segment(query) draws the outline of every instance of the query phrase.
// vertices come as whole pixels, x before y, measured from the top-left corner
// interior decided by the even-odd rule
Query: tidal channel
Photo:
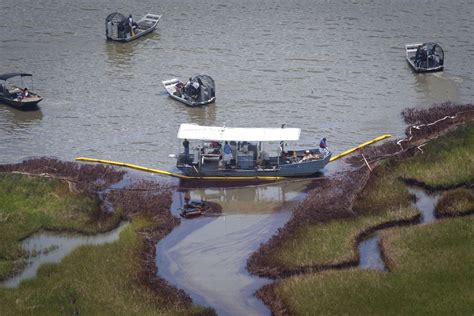
[[[380,238],[379,234],[377,232],[359,243],[358,250],[360,255],[359,268],[364,269],[369,269],[383,271],[387,270],[383,260],[379,246]],[[416,198],[412,205],[417,208],[421,215],[420,224],[427,224],[436,220],[435,213],[435,207],[440,197],[440,193],[430,193],[420,188],[413,186],[409,186],[408,191]]]
[[[31,279],[35,277],[40,266],[46,263],[57,263],[74,250],[79,247],[85,245],[97,245],[114,242],[119,239],[120,232],[127,226],[128,222],[122,222],[118,227],[108,232],[95,235],[85,235],[66,233],[61,233],[46,231],[37,233],[29,237],[22,241],[22,247],[29,255],[27,259],[25,268],[18,274],[0,283],[0,286],[11,288],[18,287],[23,280]]]
[[[157,263],[159,275],[190,295],[194,302],[214,308],[219,315],[269,315],[270,311],[254,294],[256,290],[272,281],[249,274],[246,268],[246,259],[290,219],[292,209],[305,197],[307,187],[312,181],[298,181],[234,188],[183,189],[174,195],[173,212],[177,215],[185,199],[210,201],[220,204],[224,210],[220,217],[204,217],[193,219],[186,219],[157,245]]]

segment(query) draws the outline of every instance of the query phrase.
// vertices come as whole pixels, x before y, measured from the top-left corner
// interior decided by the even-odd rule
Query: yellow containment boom
[[[144,171],[175,177],[182,179],[189,179],[212,180],[259,180],[272,181],[281,180],[286,177],[266,176],[252,176],[222,177],[216,176],[196,177],[173,173],[171,172],[157,169],[149,168],[132,164],[107,160],[103,160],[99,159],[82,157],[78,157],[74,160],[80,161],[93,162],[112,165],[121,166]]]
[[[254,176],[220,177],[216,176],[198,177],[188,176],[174,173],[167,171],[145,167],[127,163],[91,158],[82,157],[78,157],[74,160],[80,161],[100,163],[104,164],[120,166],[144,171],[154,173],[176,177],[182,179],[214,180],[252,180],[271,181],[275,181],[284,179],[287,177],[271,176]],[[387,138],[392,136],[387,134],[388,135],[383,135],[346,151],[331,158],[330,161],[331,162],[349,154],[359,149],[379,141]]]
[[[362,148],[374,143],[390,137],[393,135],[387,134],[380,136],[364,143],[358,146],[343,152],[335,156],[331,157],[330,162],[334,161],[355,151]]]

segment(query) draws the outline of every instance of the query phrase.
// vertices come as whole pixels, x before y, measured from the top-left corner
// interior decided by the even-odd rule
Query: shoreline
[[[110,189],[110,186],[122,180],[125,172],[108,167],[97,165],[81,164],[74,162],[65,162],[54,159],[41,158],[29,160],[17,164],[0,165],[0,173],[13,174],[19,174],[26,177],[46,177],[76,184],[73,193],[83,193],[98,200],[98,208],[92,216],[89,223],[99,222],[105,217],[112,216],[105,204],[110,204],[114,213],[118,212],[118,216],[107,226],[96,230],[92,228],[88,230],[66,228],[46,229],[47,231],[77,233],[87,235],[91,235],[112,230],[118,226],[122,220],[133,221],[135,216],[148,218],[151,224],[134,232],[141,240],[139,255],[136,259],[139,263],[139,267],[137,283],[149,289],[158,296],[165,309],[176,308],[181,311],[190,310],[194,307],[191,298],[182,290],[173,287],[165,280],[158,276],[155,255],[157,242],[172,231],[180,223],[180,219],[173,216],[170,211],[171,201],[171,187],[141,180],[137,183],[116,189]],[[215,315],[212,309],[204,309],[200,311],[196,310],[192,314],[207,315]],[[22,240],[37,232],[32,230],[27,236],[23,236]],[[104,193],[109,187],[110,191]]]
[[[104,194],[105,189],[122,180],[126,172],[109,167],[60,161],[55,159],[41,158],[24,161],[18,164],[0,165],[0,172],[19,173],[28,173],[33,176],[49,176],[68,182],[70,190],[93,195],[100,201],[100,209],[95,220],[99,221],[102,216],[107,216],[106,204],[110,202],[114,210],[122,207],[123,211],[118,218],[115,227],[119,224],[121,219],[133,220],[134,216],[146,216],[153,224],[135,232],[142,241],[142,248],[139,255],[140,269],[137,282],[153,291],[168,306],[193,307],[191,298],[182,290],[175,288],[158,276],[155,255],[157,242],[172,231],[180,223],[180,219],[171,215],[171,187],[162,184],[143,180],[133,185],[110,190]],[[356,256],[347,261],[318,265],[304,266],[289,268],[274,266],[268,260],[269,254],[283,242],[295,228],[310,223],[323,223],[335,220],[355,218],[361,215],[353,211],[354,201],[372,178],[372,173],[363,162],[353,155],[345,160],[353,164],[353,169],[337,173],[332,177],[318,179],[318,185],[311,189],[306,199],[297,206],[290,221],[257,250],[247,261],[247,268],[250,273],[271,278],[278,280],[257,291],[257,296],[269,306],[274,314],[283,314],[287,307],[275,296],[274,289],[280,280],[292,276],[326,270],[345,269],[357,266],[358,259],[357,244],[364,238],[374,232],[385,228],[413,224],[419,219],[419,215],[410,218],[384,222],[361,231],[357,235],[353,243]],[[428,127],[413,130],[407,127],[407,136],[410,140],[393,141],[361,150],[369,162],[370,166],[375,169],[384,161],[390,158],[401,160],[409,159],[427,143],[463,124],[474,120],[474,110],[471,105],[457,107],[449,106],[447,110],[450,118],[441,120],[435,125],[424,123]],[[431,111],[436,113],[440,116],[447,117],[440,106],[416,113],[410,112],[411,117],[422,116]],[[428,190],[446,190],[446,187],[431,186],[423,182],[406,178],[405,182],[422,186]],[[390,261],[382,248],[382,259],[390,270]],[[197,313],[207,315],[215,315],[214,310],[206,309]],[[156,201],[154,193],[162,192],[164,201]],[[472,186],[471,182],[456,187]],[[460,117],[456,113],[469,113]],[[448,189],[456,188],[448,185]],[[406,146],[400,145],[402,141]],[[115,228],[110,226],[107,230]]]
[[[359,231],[353,243],[352,250],[356,255],[350,260],[318,264],[307,266],[299,264],[292,266],[272,262],[271,254],[281,247],[286,240],[290,240],[295,229],[307,225],[336,221],[346,218],[355,218],[362,216],[353,210],[353,204],[355,199],[374,177],[373,173],[382,162],[391,159],[402,161],[409,159],[415,155],[417,151],[423,151],[423,146],[433,140],[467,123],[474,121],[474,108],[472,104],[459,106],[448,104],[447,108],[439,106],[424,110],[407,109],[403,114],[407,123],[418,123],[415,127],[409,126],[406,130],[407,137],[402,140],[390,141],[378,146],[373,146],[360,151],[368,161],[367,165],[354,154],[345,160],[352,164],[355,170],[350,170],[341,175],[325,180],[326,184],[319,188],[314,189],[304,201],[296,208],[290,221],[275,235],[266,243],[261,246],[248,260],[247,269],[253,274],[272,278],[276,281],[259,289],[256,294],[272,311],[276,315],[284,315],[288,313],[287,307],[275,291],[281,281],[289,277],[297,275],[302,276],[322,271],[351,269],[357,266],[359,259],[357,248],[360,241],[372,233],[386,228],[406,226],[416,223],[420,219],[420,214],[408,219],[383,222],[364,230]],[[443,191],[473,186],[472,180],[458,185],[431,185],[415,179],[405,178],[399,179],[406,184],[417,185],[429,191]],[[382,240],[381,245],[382,260],[390,272],[393,268],[390,257],[386,252]],[[438,218],[472,215],[473,211],[465,213],[441,216]],[[371,167],[371,172],[367,166]]]

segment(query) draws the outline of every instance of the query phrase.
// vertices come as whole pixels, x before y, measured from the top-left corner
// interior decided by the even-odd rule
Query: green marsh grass
[[[278,250],[272,255],[273,259],[281,265],[288,266],[304,266],[311,265],[332,264],[344,261],[348,261],[357,260],[357,255],[355,247],[357,239],[360,233],[383,223],[414,218],[418,214],[417,210],[409,207],[401,207],[401,208],[379,213],[379,215],[363,216],[353,218],[338,220],[333,220],[329,222],[313,225],[307,225],[296,231],[292,238],[284,242]]]
[[[287,307],[290,314],[301,315],[324,314],[377,315],[405,315],[409,314],[434,315],[471,315],[474,304],[472,285],[474,278],[474,223],[474,217],[466,217],[445,220],[429,225],[395,228],[385,231],[383,236],[385,252],[391,256],[390,260],[394,264],[390,273],[356,269],[326,271],[321,273],[287,279],[276,284],[274,290],[278,299],[282,300]]]
[[[444,217],[454,216],[464,214],[470,213],[474,212],[474,189],[459,188],[457,189],[448,191],[443,194],[438,202],[437,206],[435,211],[437,216]]]
[[[71,193],[68,184],[60,180],[41,177],[32,177],[16,174],[0,173],[0,229],[1,233],[0,244],[0,280],[5,278],[21,268],[23,253],[20,246],[20,241],[35,232],[42,229],[75,231],[85,233],[95,233],[110,230],[119,223],[120,213],[105,217],[100,220],[92,220],[99,210],[98,200],[86,194]]]
[[[144,242],[138,231],[144,228],[149,228],[160,224],[141,216],[135,216],[130,224],[121,232],[119,240],[113,243],[96,246],[84,246],[75,250],[59,264],[48,264],[41,267],[36,278],[22,283],[18,289],[10,289],[0,288],[0,310],[6,315],[30,314],[41,315],[61,314],[70,315],[82,314],[89,315],[184,315],[204,313],[210,310],[190,305],[170,306],[166,304],[165,299],[143,284],[139,283],[140,263],[140,255],[144,248]]]
[[[459,127],[455,130],[443,136],[429,142],[426,146],[422,147],[423,153],[420,152],[414,157],[401,163],[396,171],[401,177],[415,180],[434,188],[442,187],[443,188],[474,184],[474,123],[470,123]]]
[[[359,216],[353,218],[332,220],[332,221],[315,224],[309,224],[301,227],[288,239],[281,244],[271,255],[273,264],[288,267],[295,267],[303,265],[313,265],[328,264],[357,259],[355,246],[358,235],[372,227],[389,222],[413,219],[419,212],[411,206],[411,197],[406,187],[402,181],[389,172],[389,167],[381,166],[376,172],[377,174],[370,179],[366,187],[359,195],[354,204],[353,209]]]

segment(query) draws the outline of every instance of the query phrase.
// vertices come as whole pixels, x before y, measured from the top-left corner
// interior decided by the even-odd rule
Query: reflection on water
[[[360,255],[359,268],[364,269],[370,269],[382,271],[386,271],[385,265],[382,259],[381,252],[379,246],[380,237],[377,233],[376,235],[370,237],[366,239],[359,244],[358,249]]]
[[[218,101],[210,104],[206,106],[200,107],[192,107],[184,106],[183,109],[187,114],[189,118],[187,122],[192,122],[201,125],[215,125],[219,123],[216,119],[218,105]],[[177,101],[173,101],[177,103],[176,105],[182,107],[183,105]],[[215,87],[218,89],[218,86]]]
[[[410,194],[415,195],[416,199],[414,203],[413,203],[416,208],[421,212],[421,223],[424,224],[429,223],[435,220],[435,208],[439,199],[442,194],[431,194],[424,190],[413,186],[409,186],[408,190]]]
[[[269,213],[277,211],[283,207],[290,209],[305,197],[305,190],[312,182],[312,180],[289,180],[291,181],[257,185],[253,186],[237,187],[196,188],[191,189],[181,188],[175,198],[172,209],[180,208],[185,199],[208,201],[217,203],[223,206],[225,214],[243,214]]]
[[[39,122],[43,117],[40,107],[36,109],[29,111],[22,111],[0,103],[0,130],[9,128],[26,128],[34,124]]]
[[[437,72],[439,73],[414,74],[416,81],[416,89],[424,94],[424,99],[423,104],[428,105],[441,102],[444,100],[448,100],[453,102],[457,101],[459,94],[459,88],[458,86],[462,83],[462,79],[453,77],[448,74],[444,72]]]
[[[182,189],[174,196],[173,209],[174,214],[178,213],[178,208],[184,204],[185,199],[211,201],[220,204],[223,209],[223,215],[216,218],[183,219],[180,225],[157,244],[157,263],[159,274],[172,284],[186,291],[192,298],[194,302],[215,308],[219,315],[269,315],[270,311],[254,295],[256,290],[271,281],[248,274],[246,267],[246,259],[264,242],[289,220],[292,208],[305,197],[305,188],[312,183],[308,181],[296,181],[238,188],[208,188]]]
[[[31,255],[27,258],[26,268],[19,274],[0,283],[1,286],[11,288],[18,287],[23,280],[31,279],[35,277],[40,266],[46,263],[58,263],[71,252],[78,247],[84,245],[97,245],[114,242],[119,239],[120,232],[129,224],[123,221],[116,229],[105,233],[87,236],[67,233],[41,232],[33,235],[22,241],[22,248]]]
[[[36,131],[41,124],[43,117],[42,111],[40,109],[32,111],[21,111],[10,107],[6,105],[0,104],[0,160],[6,157],[10,158],[8,162],[15,162],[20,158],[38,156],[34,146],[26,146],[19,148],[12,144],[12,137],[24,141],[28,141],[34,143],[34,139],[37,139]]]

